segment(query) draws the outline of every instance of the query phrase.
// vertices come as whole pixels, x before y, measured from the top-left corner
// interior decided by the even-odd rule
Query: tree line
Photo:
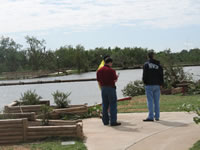
[[[61,69],[75,69],[81,72],[85,72],[96,69],[104,56],[109,55],[113,58],[114,62],[113,67],[118,67],[124,69],[128,68],[132,68],[143,65],[147,58],[147,52],[153,49],[150,49],[138,47],[127,47],[123,48],[117,47],[113,48],[107,47],[109,48],[100,47],[93,49],[86,50],[83,45],[78,45],[74,47],[70,45],[64,46],[54,50],[47,50],[45,44],[46,44],[45,40],[39,40],[34,37],[26,36],[25,38],[28,46],[25,48],[20,44],[17,43],[12,39],[8,37],[0,37],[0,73],[5,72],[12,72],[35,71],[43,70],[52,72]],[[200,65],[200,51],[199,47],[194,49],[187,50],[183,50],[180,52],[172,53],[170,49],[166,50],[156,53],[156,58],[160,60],[164,64],[170,64],[183,65]]]

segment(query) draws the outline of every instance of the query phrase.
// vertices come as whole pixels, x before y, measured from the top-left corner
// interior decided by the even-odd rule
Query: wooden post
[[[31,119],[29,120],[34,121],[36,120],[36,117],[35,112],[31,112]]]
[[[82,140],[84,138],[83,133],[83,124],[79,123],[77,123],[76,128],[76,133],[77,137],[81,138]]]
[[[27,138],[27,134],[28,122],[26,118],[24,118],[23,120],[22,118],[23,131],[23,141],[26,142]]]

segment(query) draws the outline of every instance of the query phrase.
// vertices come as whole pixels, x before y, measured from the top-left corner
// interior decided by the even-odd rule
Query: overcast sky
[[[18,43],[25,46],[25,36],[27,35],[36,37],[40,40],[45,39],[47,48],[53,50],[61,46],[70,45],[75,46],[79,44],[83,45],[87,49],[93,49],[97,47],[113,47],[117,46],[122,48],[125,47],[139,47],[153,49],[156,51],[162,51],[170,48],[174,52],[178,52],[183,49],[200,48],[200,0],[0,0],[0,36],[9,37]]]

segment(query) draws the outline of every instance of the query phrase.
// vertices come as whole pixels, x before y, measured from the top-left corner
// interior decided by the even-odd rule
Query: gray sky
[[[87,49],[93,49],[97,47],[136,47],[141,47],[161,51],[169,48],[174,52],[178,52],[183,49],[200,48],[200,0],[0,0],[0,36],[9,37],[14,39],[18,43],[26,46],[24,37],[27,35],[37,37],[39,40],[44,39],[48,49],[55,49],[61,46],[70,45],[75,46],[79,44],[83,45]]]

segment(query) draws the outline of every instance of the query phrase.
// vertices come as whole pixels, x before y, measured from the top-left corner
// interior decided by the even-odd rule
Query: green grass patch
[[[23,150],[87,150],[87,149],[82,140],[71,138],[73,139],[65,138],[60,139],[56,138],[51,138],[53,139],[49,139],[37,142],[32,143],[28,143],[22,144],[11,146],[2,146],[1,145],[0,150],[20,150],[18,149]],[[75,144],[71,145],[61,145],[61,142],[65,142],[68,141],[75,141]]]
[[[192,148],[188,149],[191,150],[199,150],[200,148],[200,140],[198,141],[194,144]]]
[[[173,112],[182,111],[178,108],[181,106],[185,103],[188,104],[198,104],[200,100],[200,96],[198,95],[190,95],[186,96],[178,95],[161,95],[160,100],[160,111],[163,112]],[[144,95],[142,96],[137,96],[132,98],[132,100],[128,101],[123,101],[118,103],[118,112],[122,112],[120,113],[127,112],[146,112],[148,111],[147,108],[146,96]]]

